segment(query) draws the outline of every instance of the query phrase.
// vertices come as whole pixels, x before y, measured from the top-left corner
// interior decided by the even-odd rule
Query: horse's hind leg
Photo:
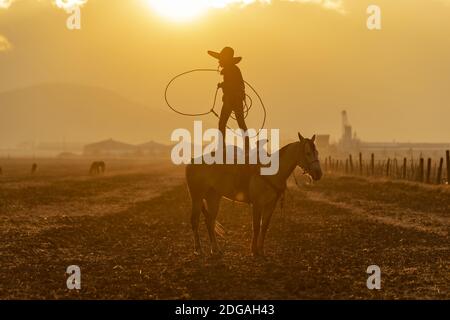
[[[220,253],[220,250],[217,241],[215,228],[216,226],[216,218],[218,213],[220,201],[220,197],[215,192],[211,192],[207,194],[206,203],[206,209],[204,206],[202,207],[205,218],[206,223],[211,244],[211,253],[213,254]]]
[[[253,231],[252,248],[252,252],[254,256],[258,256],[258,251],[257,247],[258,239],[260,233],[261,225],[261,209],[256,203],[253,207],[253,213],[252,211],[253,219]]]
[[[194,253],[196,254],[200,254],[201,252],[200,242],[198,229],[199,225],[199,219],[202,208],[202,200],[201,198],[195,199],[193,197],[192,202],[191,223],[194,236]]]

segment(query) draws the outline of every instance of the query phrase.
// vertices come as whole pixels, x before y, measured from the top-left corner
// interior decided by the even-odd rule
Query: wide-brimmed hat
[[[231,62],[234,64],[238,64],[242,59],[242,57],[234,57],[234,49],[230,47],[224,47],[221,52],[208,51],[208,54],[215,58],[221,60],[219,61]]]

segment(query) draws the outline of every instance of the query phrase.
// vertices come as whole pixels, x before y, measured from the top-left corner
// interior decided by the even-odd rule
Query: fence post
[[[359,164],[360,174],[362,177],[363,173],[363,167],[362,158],[362,154],[363,153],[359,152]]]
[[[440,184],[441,183],[442,175],[443,160],[444,160],[441,156],[438,169],[437,174],[436,180],[436,184]]]
[[[397,158],[394,158],[393,163],[394,161],[394,168],[393,175],[395,179],[399,178],[398,169],[398,162]]]
[[[446,160],[447,176],[447,184],[449,184],[450,186],[450,150],[447,150],[446,153]]]
[[[402,174],[402,178],[405,179],[406,179],[407,167],[407,160],[405,156],[403,160]]]
[[[419,165],[418,180],[419,182],[423,182],[424,180],[424,158],[421,157],[420,160]]]
[[[431,158],[428,158],[427,163],[426,181],[427,185],[428,184],[432,181],[430,181],[431,175]]]
[[[350,153],[349,158],[349,163],[350,173],[353,174],[353,163],[352,156]]]
[[[390,160],[392,159],[388,158],[387,162],[386,171],[386,176],[389,177],[390,169]]]
[[[371,175],[373,176],[375,172],[375,164],[374,153],[372,153],[371,156]]]

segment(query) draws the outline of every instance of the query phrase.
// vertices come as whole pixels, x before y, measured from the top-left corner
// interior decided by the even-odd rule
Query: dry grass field
[[[299,299],[450,299],[450,188],[421,185],[410,183],[341,176],[327,176],[313,185],[298,187],[290,181],[283,212],[277,207],[267,238],[265,258],[254,258],[250,253],[251,225],[250,209],[244,205],[223,201],[219,218],[226,231],[224,238],[220,240],[224,253],[221,257],[208,254],[208,237],[203,221],[200,228],[204,254],[195,257],[189,220],[190,202],[181,167],[175,167],[162,161],[108,160],[106,174],[94,177],[88,175],[90,160],[38,160],[38,172],[30,175],[31,160],[2,160],[3,174],[0,179],[0,299]],[[368,290],[366,286],[366,268],[373,264],[380,266],[382,274],[382,290]],[[82,290],[67,290],[65,269],[70,265],[80,265]]]

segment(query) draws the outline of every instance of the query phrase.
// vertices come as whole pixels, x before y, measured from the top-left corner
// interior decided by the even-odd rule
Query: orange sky
[[[205,54],[207,49],[219,50],[226,45],[233,46],[243,59],[240,65],[245,78],[259,90],[269,108],[269,127],[283,128],[283,133],[289,136],[300,130],[307,135],[314,133],[331,133],[336,139],[340,134],[340,110],[347,109],[352,123],[361,139],[369,141],[450,141],[450,15],[450,0],[344,0],[334,8],[325,1],[311,1],[317,4],[273,0],[271,5],[254,4],[243,7],[238,5],[221,9],[211,9],[194,18],[183,21],[175,21],[157,13],[145,0],[89,0],[82,10],[82,30],[70,31],[65,28],[66,12],[50,5],[50,1],[17,0],[7,9],[0,9],[0,91],[47,82],[65,82],[105,87],[150,108],[164,109],[163,88],[172,75],[193,68],[216,68],[216,62]],[[199,110],[199,105],[208,102],[219,78],[198,75],[191,80],[179,83],[177,101],[183,102],[186,110]],[[366,6],[374,3],[381,6],[383,30],[370,32],[366,27]],[[258,126],[256,112],[249,125]]]

